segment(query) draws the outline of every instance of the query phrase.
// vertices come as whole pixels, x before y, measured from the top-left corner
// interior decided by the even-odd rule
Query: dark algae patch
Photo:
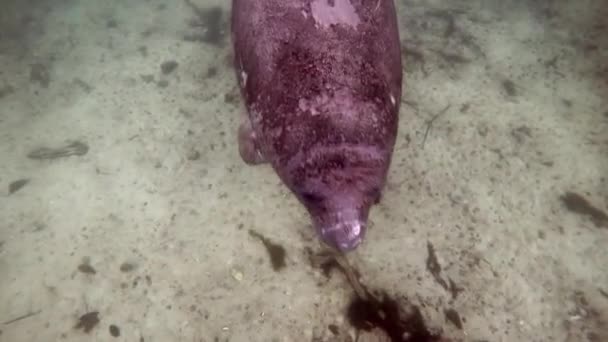
[[[25,186],[25,185],[29,183],[29,180],[27,179],[22,179],[11,182],[9,185],[9,194],[12,194],[18,191]]]
[[[168,74],[172,73],[178,67],[178,63],[176,61],[170,60],[171,61],[166,61],[162,63],[160,67],[163,74],[167,75]]]
[[[3,85],[5,86],[0,86],[0,99],[6,96],[14,93],[15,91],[14,87],[13,87],[10,85]]]
[[[133,264],[128,262],[125,262],[120,265],[120,271],[124,273],[130,272],[134,270],[137,267]]]
[[[357,296],[353,299],[348,308],[347,315],[349,321],[352,326],[359,330],[370,331],[374,329],[381,329],[387,334],[392,342],[420,342],[441,341],[441,337],[433,334],[429,330],[426,326],[424,319],[418,307],[412,306],[406,310],[402,309],[399,302],[392,298],[388,294],[383,293],[380,300],[368,293],[368,298],[366,299]]]
[[[453,324],[459,329],[462,330],[463,328],[463,323],[459,313],[454,309],[450,308],[451,309],[446,309],[444,312],[446,319]]]
[[[431,273],[437,282],[439,284],[447,290],[448,284],[441,278],[440,274],[442,269],[440,264],[437,258],[434,247],[431,242],[427,242],[427,250],[428,254],[426,262],[426,266],[427,270]]]
[[[573,192],[567,192],[559,198],[569,211],[576,213],[580,215],[588,216],[597,227],[601,227],[608,228],[608,214],[593,205],[585,198],[581,195]]]
[[[118,326],[114,325],[110,325],[109,328],[110,335],[113,337],[119,337],[120,335],[120,328]]]
[[[517,92],[515,84],[513,81],[506,79],[507,80],[503,80],[501,84],[505,92],[508,96],[513,97],[517,95]]]
[[[338,269],[344,274],[355,293],[346,310],[346,315],[349,323],[359,331],[367,331],[382,330],[391,342],[419,342],[446,341],[441,335],[431,332],[426,324],[419,308],[408,302],[406,298],[397,299],[389,295],[387,291],[382,290],[374,291],[376,294],[369,290],[367,286],[360,281],[360,272],[349,264],[345,256],[331,252],[313,255],[311,250],[307,250],[313,267],[320,267],[328,277],[333,269]]]
[[[339,335],[339,328],[338,326],[334,324],[330,324],[329,326],[328,324],[328,329],[333,333],[331,334],[338,335]]]
[[[48,88],[51,80],[49,71],[46,65],[37,63],[30,65],[30,81],[34,83],[39,83],[43,88]]]
[[[78,270],[83,273],[88,274],[96,274],[96,270],[90,265],[86,263],[85,263],[78,265]]]
[[[253,237],[259,239],[266,248],[270,258],[272,266],[275,271],[278,271],[282,269],[286,266],[285,260],[286,256],[286,252],[284,248],[280,245],[274,243],[267,238],[260,234],[252,230],[249,230],[249,234]]]
[[[223,14],[224,14],[222,7],[216,6],[205,8],[201,8],[197,6],[190,0],[185,0],[186,3],[192,10],[197,18],[191,21],[190,26],[197,28],[201,28],[202,33],[200,33],[184,36],[185,41],[198,41],[219,46],[223,42],[226,31],[224,28]]]
[[[99,318],[99,312],[95,311],[91,312],[89,312],[85,314],[80,317],[75,329],[81,329],[86,333],[90,333],[95,326],[97,326],[100,321]]]
[[[326,277],[330,276],[333,269],[341,267],[338,263],[335,258],[328,258],[328,259],[324,261],[319,265],[323,272]]]

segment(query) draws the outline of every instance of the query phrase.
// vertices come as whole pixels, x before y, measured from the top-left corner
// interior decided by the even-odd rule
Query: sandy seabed
[[[230,61],[229,1],[208,0],[164,2],[159,0],[99,1],[73,0],[26,1],[6,0],[0,6],[0,163],[0,313],[0,341],[354,341],[384,341],[380,331],[356,332],[345,313],[354,291],[336,271],[328,277],[311,266],[306,251],[320,248],[305,212],[266,165],[247,167],[238,156],[236,134],[242,107]],[[605,1],[443,1],[397,0],[405,69],[399,137],[383,201],[371,211],[372,226],[363,245],[350,256],[366,284],[418,305],[429,327],[457,341],[608,341],[608,221],[603,215],[608,209],[608,11]],[[284,267],[273,267],[261,237],[285,249]]]

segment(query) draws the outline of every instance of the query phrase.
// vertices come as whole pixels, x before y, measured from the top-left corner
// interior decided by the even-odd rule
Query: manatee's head
[[[300,183],[295,187],[294,192],[309,212],[318,235],[328,245],[342,252],[352,251],[360,245],[365,236],[368,224],[368,216],[371,206],[378,202],[386,170],[386,164],[375,160],[369,160],[357,163],[359,156],[338,153],[329,158],[321,158],[308,165],[303,172],[305,175]]]
[[[351,251],[358,247],[363,240],[367,229],[368,219],[368,215],[371,204],[371,196],[353,190],[347,191],[309,192],[300,193],[300,197],[310,214],[319,237],[327,244],[332,247],[343,252]]]

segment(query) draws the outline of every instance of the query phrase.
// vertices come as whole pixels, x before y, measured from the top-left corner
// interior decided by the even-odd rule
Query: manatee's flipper
[[[252,127],[251,122],[248,116],[244,115],[238,130],[238,138],[239,152],[241,157],[244,162],[250,165],[256,165],[266,163],[266,158],[262,154],[258,146],[257,139]]]

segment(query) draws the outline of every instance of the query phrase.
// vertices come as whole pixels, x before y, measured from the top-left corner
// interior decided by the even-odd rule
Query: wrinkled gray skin
[[[380,200],[396,139],[402,82],[400,43],[393,0],[232,0],[232,37],[234,46],[236,74],[247,111],[239,130],[239,152],[247,164],[270,163],[283,182],[308,210],[319,235],[324,242],[344,252],[354,250],[365,236],[370,207]]]

